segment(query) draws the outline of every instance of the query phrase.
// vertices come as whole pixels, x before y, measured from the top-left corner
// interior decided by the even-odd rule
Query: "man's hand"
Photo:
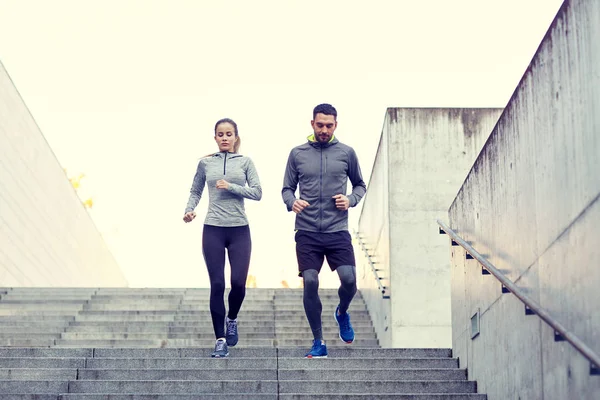
[[[222,179],[216,182],[216,188],[219,189],[223,189],[227,190],[229,186],[229,182],[226,181]]]
[[[297,201],[296,199],[293,205],[292,210],[292,211],[298,214],[303,211],[306,207],[310,206],[310,205],[307,201],[299,199]]]
[[[196,216],[196,213],[193,211],[185,214],[183,218],[184,222],[188,223],[192,221]]]
[[[336,208],[343,211],[347,210],[350,206],[350,204],[349,200],[345,195],[341,194],[338,194],[331,197],[335,200]]]

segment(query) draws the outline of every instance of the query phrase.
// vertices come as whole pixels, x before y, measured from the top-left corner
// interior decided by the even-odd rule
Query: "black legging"
[[[322,332],[322,319],[321,321],[322,305],[318,292],[319,285],[318,270],[310,269],[302,272],[304,285],[303,300],[306,315],[313,334],[314,339],[323,339]],[[336,268],[340,281],[340,286],[338,290],[340,313],[346,313],[351,302],[357,291],[355,266],[345,265]]]
[[[226,247],[231,268],[231,289],[228,297],[229,309],[227,316],[231,319],[236,319],[245,296],[245,288],[249,267],[251,251],[251,239],[249,226],[223,227],[204,225],[203,234],[203,253],[209,276],[211,288],[210,293],[210,310],[216,339],[225,337],[225,305],[224,301],[225,281],[225,251]]]

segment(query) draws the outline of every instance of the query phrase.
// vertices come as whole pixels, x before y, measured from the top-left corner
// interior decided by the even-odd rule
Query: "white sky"
[[[85,174],[80,193],[94,198],[92,216],[132,286],[203,287],[208,281],[201,253],[201,229],[208,198],[203,198],[197,210],[200,217],[190,225],[181,221],[198,158],[217,149],[213,139],[214,121],[227,116],[237,121],[243,142],[241,153],[254,159],[263,185],[263,201],[246,203],[253,236],[252,272],[262,287],[278,286],[282,278],[297,286],[292,214],[287,212],[280,195],[283,172],[290,148],[303,142],[309,133],[313,106],[327,101],[339,109],[337,137],[357,150],[364,177],[368,180],[387,107],[504,107],[510,97],[561,4],[561,0],[468,0],[277,1],[105,0],[100,2],[81,0],[0,0],[0,58],[57,156],[70,175]],[[334,285],[338,278],[324,269],[323,286]],[[351,211],[352,228],[359,218],[359,206]]]

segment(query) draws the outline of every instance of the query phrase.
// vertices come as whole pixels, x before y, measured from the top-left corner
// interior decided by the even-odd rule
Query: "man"
[[[363,180],[356,153],[350,146],[340,143],[334,135],[337,125],[337,111],[331,104],[320,104],[314,108],[311,123],[314,134],[308,137],[308,142],[292,149],[289,156],[284,177],[282,196],[288,210],[296,213],[295,227],[297,232],[295,236],[299,275],[303,278],[304,286],[303,302],[306,315],[314,337],[312,349],[306,354],[306,358],[316,358],[327,357],[327,348],[323,339],[321,318],[322,306],[318,292],[319,283],[318,276],[325,256],[331,269],[336,271],[340,279],[340,287],[338,291],[340,300],[334,316],[339,326],[339,335],[341,340],[347,343],[354,342],[354,331],[347,311],[356,291],[356,273],[354,252],[348,227],[348,209],[357,205],[366,192],[366,186]],[[352,193],[346,196],[347,182],[349,178],[352,185]],[[299,184],[299,198],[295,198],[295,193]]]

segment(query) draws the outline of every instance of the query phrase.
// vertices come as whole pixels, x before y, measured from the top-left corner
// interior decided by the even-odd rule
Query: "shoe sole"
[[[305,358],[310,359],[314,359],[327,358],[327,355],[323,355],[325,356],[305,356]]]
[[[352,340],[348,341],[344,340],[341,336],[341,332],[338,336],[342,342],[349,344],[352,344],[354,340],[354,337]],[[334,321],[335,319],[337,326],[338,324],[338,330],[340,327],[337,317],[337,307],[336,310],[334,312]]]
[[[228,357],[229,353],[226,354],[222,356],[220,355],[211,355],[212,358],[224,358]]]

